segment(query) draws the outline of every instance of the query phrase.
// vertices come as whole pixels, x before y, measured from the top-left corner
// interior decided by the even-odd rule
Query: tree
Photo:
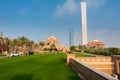
[[[70,49],[71,51],[75,51],[76,49],[76,47],[75,46],[71,46]]]
[[[49,48],[50,52],[51,52],[56,49],[56,46],[53,44],[49,46],[51,47]]]
[[[11,40],[7,37],[4,38],[5,44],[5,50],[8,52],[10,52],[10,46]]]
[[[107,48],[106,51],[107,49],[107,54],[110,55],[116,55],[120,54],[120,49],[118,48],[110,47],[112,48]]]
[[[14,39],[13,42],[13,50],[16,51],[18,50],[18,45],[19,43],[17,39]]]
[[[39,45],[43,47],[45,44],[45,42],[39,42]]]
[[[80,45],[79,44],[78,49],[82,51],[80,52],[86,52],[84,53],[89,52],[89,48],[85,45]]]
[[[77,47],[81,50],[84,50],[88,48],[84,45],[80,45]]]
[[[10,50],[12,51],[20,51],[25,52],[31,49],[34,43],[35,42],[30,40],[26,37],[22,36],[20,37],[19,37],[15,39],[14,38],[10,44],[10,45],[13,49]]]

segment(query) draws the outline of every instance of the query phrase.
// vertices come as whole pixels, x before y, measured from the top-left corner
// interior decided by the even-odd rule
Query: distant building
[[[46,39],[44,48],[50,48],[51,45],[54,45],[58,51],[61,47],[58,39],[53,36],[50,36],[50,37]]]
[[[69,51],[69,49],[70,48],[61,46],[59,40],[53,36],[50,36],[50,37],[46,39],[45,43],[45,47],[44,45],[43,49],[49,49],[53,44],[57,50],[60,50],[64,52]]]
[[[74,33],[73,29],[70,29],[69,32],[69,44],[70,48],[72,46],[74,46]]]
[[[87,46],[93,48],[105,48],[105,46],[104,42],[102,42],[98,40],[93,40],[92,42],[88,42]]]

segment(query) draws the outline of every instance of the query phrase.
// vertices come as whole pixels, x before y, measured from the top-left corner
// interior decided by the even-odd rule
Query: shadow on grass
[[[60,61],[62,61],[62,63],[66,63],[66,59],[64,58]]]
[[[11,78],[10,80],[32,80],[33,76],[34,75],[25,74],[21,74],[23,75],[17,75]]]
[[[77,76],[71,76],[66,80],[83,80]]]

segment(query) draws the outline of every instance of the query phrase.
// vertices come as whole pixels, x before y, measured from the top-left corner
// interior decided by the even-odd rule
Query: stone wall
[[[103,72],[105,72],[105,73],[110,75],[114,73],[114,64],[111,60],[111,57],[87,57],[83,58],[84,57],[80,58],[75,58],[78,60],[94,68]]]
[[[102,72],[91,67],[87,65],[82,62],[81,62],[78,60],[70,58],[70,60],[69,64],[78,74],[79,76],[79,74],[82,75],[84,80],[119,80],[115,78]]]
[[[116,73],[119,77],[120,80],[120,55],[113,55],[112,58],[112,60],[115,64],[115,75]]]
[[[66,63],[69,64],[70,62],[70,60],[71,58],[75,58],[75,54],[67,54],[67,57],[66,60],[67,58]]]

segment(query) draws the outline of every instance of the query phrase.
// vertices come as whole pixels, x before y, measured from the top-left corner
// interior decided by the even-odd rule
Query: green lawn
[[[65,62],[66,62],[65,58],[66,58],[64,54],[56,54],[58,55],[52,54],[37,54],[39,55],[23,56],[8,58],[4,58],[0,59],[0,80],[81,80],[73,70],[68,66],[67,66]]]
[[[74,56],[79,57],[94,57],[96,56],[85,54],[78,54],[78,53]]]
[[[7,56],[5,54],[1,54],[0,52],[0,56]]]

